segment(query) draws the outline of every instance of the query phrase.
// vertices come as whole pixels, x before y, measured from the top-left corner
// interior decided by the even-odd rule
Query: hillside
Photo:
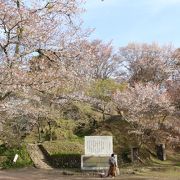
[[[131,162],[130,156],[131,154],[131,148],[138,147],[138,141],[137,137],[130,133],[132,128],[130,124],[115,113],[112,115],[106,114],[106,118],[104,122],[102,113],[93,108],[87,103],[72,102],[65,105],[62,110],[62,114],[61,118],[55,120],[55,122],[51,128],[53,138],[50,142],[49,135],[49,127],[45,124],[41,124],[41,142],[39,140],[38,128],[35,125],[30,134],[26,136],[24,140],[24,144],[34,143],[32,144],[41,143],[47,152],[51,158],[57,159],[58,158],[63,158],[66,162],[68,157],[76,159],[80,158],[80,155],[84,154],[84,136],[95,135],[108,135],[113,136],[114,153],[118,155],[118,161],[121,165],[121,166]],[[140,157],[145,164],[150,164],[154,162],[156,163],[156,155],[155,142],[150,141],[142,145],[140,151]],[[171,148],[167,147],[168,151],[167,158],[172,162],[176,161],[175,160],[173,152]],[[13,155],[18,151],[11,151],[11,160],[13,157]],[[58,167],[65,166],[58,163]],[[64,167],[68,167],[69,163],[68,165]]]

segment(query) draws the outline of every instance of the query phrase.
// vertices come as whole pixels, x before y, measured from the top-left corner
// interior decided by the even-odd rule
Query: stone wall
[[[56,168],[80,168],[81,166],[81,155],[79,154],[57,154],[59,155],[54,155],[50,156],[49,160],[51,165],[52,166]]]

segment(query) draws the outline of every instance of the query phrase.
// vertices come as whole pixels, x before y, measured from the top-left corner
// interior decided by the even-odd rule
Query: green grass
[[[152,171],[148,171],[144,173],[138,173],[138,175],[142,175],[140,176],[147,177],[157,179],[172,180],[179,180],[180,178],[180,168],[178,169],[173,169],[172,167],[169,169],[161,169],[161,170],[159,169],[155,170],[155,169]]]
[[[70,140],[55,141],[51,142],[44,142],[43,145],[46,150],[47,150],[50,155],[59,154],[83,154],[84,152],[84,150],[83,139],[72,139]]]
[[[27,151],[25,146],[23,146],[19,148],[6,148],[5,146],[1,145],[0,148],[0,156],[5,157],[2,159],[5,159],[0,162],[0,165],[1,167],[6,169],[7,168],[15,168],[31,166],[33,164]],[[17,163],[13,163],[13,161],[15,154],[18,154],[19,156],[16,162]]]
[[[180,154],[176,153],[171,154],[173,153],[171,152],[167,152],[168,156],[167,154],[167,160],[165,161],[158,160],[157,158],[151,156],[151,160],[150,164],[153,166],[158,166],[162,167],[171,166],[173,167],[174,166],[180,167]]]

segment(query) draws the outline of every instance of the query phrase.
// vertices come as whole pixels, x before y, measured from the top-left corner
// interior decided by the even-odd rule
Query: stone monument
[[[163,161],[167,160],[166,159],[165,146],[165,144],[158,144],[156,147],[158,160],[159,159]]]
[[[113,152],[113,140],[112,136],[85,136],[85,155],[82,155],[81,158],[81,169],[86,170],[98,170],[110,168],[108,162],[109,158]],[[117,162],[117,157],[115,154],[115,156]]]

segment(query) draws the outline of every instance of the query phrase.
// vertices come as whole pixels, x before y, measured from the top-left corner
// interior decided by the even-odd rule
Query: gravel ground
[[[107,179],[112,179],[110,178],[101,178],[97,175],[99,174],[92,176],[93,175],[88,175],[82,174],[84,175],[79,174],[75,175],[63,175],[63,171],[57,170],[43,170],[32,168],[27,168],[23,169],[18,169],[4,170],[0,170],[0,180],[93,180],[100,179],[98,180]],[[167,178],[166,176],[162,177],[154,176],[149,177],[151,176],[144,177],[146,176],[128,175],[121,175],[117,177],[115,177],[115,179],[120,180],[161,180],[180,180],[180,178]]]
[[[102,178],[98,177],[98,174],[94,176],[87,175],[64,175],[63,176],[62,171],[56,170],[43,170],[31,168],[26,168],[28,169],[19,169],[5,170],[1,170],[0,173],[0,180],[82,180],[87,179],[85,180],[108,179],[112,179],[110,178]],[[122,177],[117,177],[114,179],[122,179]]]

